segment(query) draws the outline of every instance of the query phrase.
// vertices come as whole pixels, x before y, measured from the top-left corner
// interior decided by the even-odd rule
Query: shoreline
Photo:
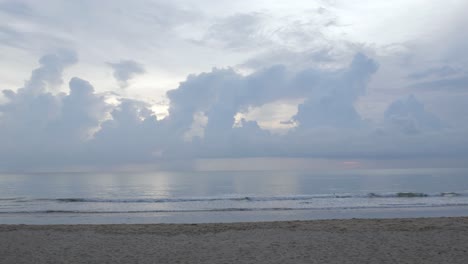
[[[93,214],[67,213],[39,214],[0,214],[0,224],[51,225],[72,225],[87,224],[94,225],[117,224],[189,224],[234,223],[274,222],[297,221],[308,221],[342,219],[384,219],[407,218],[426,218],[449,217],[468,217],[468,206],[448,206],[450,207],[390,208],[383,208],[379,209],[369,208],[342,210],[343,209],[317,210],[275,210],[253,211],[231,211],[209,212],[191,212],[157,213],[148,212],[140,213]]]
[[[0,263],[180,263],[402,263],[468,263],[468,217],[438,217],[434,218],[352,219],[293,221],[192,224],[115,224],[93,225],[84,224],[72,225],[0,225]]]

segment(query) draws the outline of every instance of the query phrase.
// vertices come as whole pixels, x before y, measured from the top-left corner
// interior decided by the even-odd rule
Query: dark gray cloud
[[[128,85],[128,81],[137,75],[145,73],[145,70],[143,65],[135,61],[131,60],[121,60],[121,61],[113,63],[108,63],[108,64],[113,70],[113,74],[114,78],[118,81],[121,88],[126,88]]]

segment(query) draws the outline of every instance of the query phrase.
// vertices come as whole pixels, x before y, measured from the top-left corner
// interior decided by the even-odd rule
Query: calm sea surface
[[[468,169],[408,169],[398,170],[304,171],[200,172],[97,173],[51,173],[29,174],[0,174],[0,224],[63,224],[86,223],[187,223],[323,219],[360,217],[369,218],[394,217],[457,216],[468,216]]]

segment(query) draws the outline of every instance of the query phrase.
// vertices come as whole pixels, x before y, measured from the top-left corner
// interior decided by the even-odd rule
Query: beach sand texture
[[[468,217],[452,218],[337,220],[250,223],[181,225],[177,224],[134,225],[64,225],[46,226],[0,225],[0,263],[452,263],[468,263]]]

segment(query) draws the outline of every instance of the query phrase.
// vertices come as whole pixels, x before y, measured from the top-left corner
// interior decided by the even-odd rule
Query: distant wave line
[[[175,213],[216,212],[233,212],[256,211],[310,211],[333,210],[348,210],[371,209],[393,209],[416,208],[430,208],[453,207],[468,207],[468,203],[438,204],[437,205],[416,203],[417,204],[386,204],[378,206],[358,206],[336,207],[329,207],[315,208],[305,207],[293,208],[287,207],[265,208],[225,208],[203,209],[191,209],[169,210],[145,210],[123,211],[91,211],[69,210],[48,210],[26,211],[0,211],[0,215],[15,214],[126,214],[149,213]]]
[[[325,199],[367,198],[414,198],[437,197],[468,197],[468,193],[444,192],[430,194],[417,192],[373,193],[361,194],[328,194],[306,195],[274,196],[269,197],[253,196],[223,197],[206,197],[184,198],[145,198],[123,199],[91,198],[48,198],[30,199],[22,197],[4,198],[0,198],[0,201],[11,202],[48,202],[71,203],[171,203],[194,202],[204,202],[227,201],[250,202],[275,201],[302,200]]]

